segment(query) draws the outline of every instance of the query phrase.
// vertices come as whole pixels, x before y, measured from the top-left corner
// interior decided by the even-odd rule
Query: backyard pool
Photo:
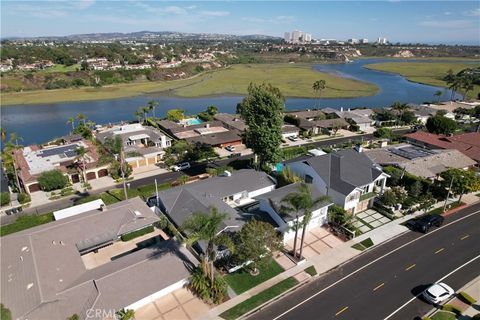
[[[188,119],[187,118],[186,123],[189,127],[191,125],[195,125],[202,124],[203,122],[202,120],[195,118],[191,118],[193,119]]]

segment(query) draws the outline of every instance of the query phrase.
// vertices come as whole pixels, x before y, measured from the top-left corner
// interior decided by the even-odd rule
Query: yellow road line
[[[348,309],[350,307],[347,306],[337,312],[335,315],[336,316],[340,315],[342,313]]]
[[[462,237],[461,236],[460,240],[463,240],[469,237],[469,235],[466,235]]]
[[[441,252],[444,251],[444,248],[442,248],[438,250],[434,253],[437,254]]]
[[[373,291],[375,291],[384,286],[384,283],[381,283],[381,284],[374,288]]]
[[[416,264],[413,264],[411,265],[404,270],[407,271],[408,271],[416,266]]]

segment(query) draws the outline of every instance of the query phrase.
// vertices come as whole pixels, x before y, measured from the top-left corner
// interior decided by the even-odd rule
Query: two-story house
[[[333,202],[353,214],[365,210],[373,205],[373,200],[375,196],[382,192],[385,187],[386,180],[389,176],[383,172],[379,166],[373,162],[364,154],[351,149],[352,150],[345,150],[310,158],[306,160],[291,163],[287,165],[295,174],[299,176],[307,183],[313,184],[322,193],[330,196]]]

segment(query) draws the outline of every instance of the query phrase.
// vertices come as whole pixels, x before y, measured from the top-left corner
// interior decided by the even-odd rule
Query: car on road
[[[174,171],[179,171],[187,169],[191,167],[189,162],[182,162],[184,163],[180,163],[173,166],[172,167],[171,169]]]
[[[231,152],[235,151],[235,146],[231,145],[230,145],[225,148],[226,150]]]
[[[406,226],[410,229],[414,231],[419,231],[425,233],[429,231],[431,227],[439,227],[443,224],[444,220],[444,217],[440,215],[436,214],[432,214],[428,215],[425,215],[417,218],[411,219],[407,221]]]
[[[293,142],[299,141],[298,140],[298,136],[289,136],[288,139]]]
[[[437,304],[447,299],[453,295],[454,295],[455,291],[450,287],[444,283],[435,283],[429,287],[424,291],[423,290],[423,295],[425,299],[434,304]]]

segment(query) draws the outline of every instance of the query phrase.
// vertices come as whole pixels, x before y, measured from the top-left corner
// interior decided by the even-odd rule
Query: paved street
[[[252,315],[249,319],[363,319],[367,320],[384,319],[407,320],[422,316],[433,307],[416,297],[426,286],[447,276],[444,281],[456,290],[480,274],[480,258],[473,260],[480,255],[480,227],[480,204],[476,204],[446,218],[444,227],[426,235],[409,232],[335,269],[324,276],[292,293]],[[473,261],[451,275],[447,275],[469,261]]]

